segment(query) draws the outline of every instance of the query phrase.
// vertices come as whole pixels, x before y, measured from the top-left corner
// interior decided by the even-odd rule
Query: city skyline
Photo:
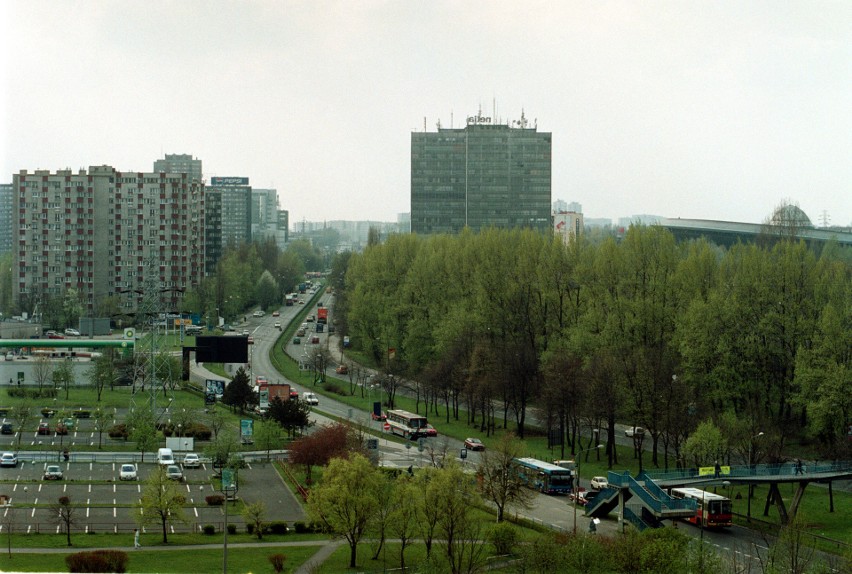
[[[205,176],[249,176],[254,187],[278,189],[280,208],[290,212],[290,221],[359,220],[397,221],[397,214],[410,212],[410,133],[464,126],[467,116],[484,115],[506,124],[526,116],[540,131],[553,133],[552,199],[581,203],[588,219],[629,217],[638,214],[760,223],[785,200],[799,205],[815,224],[852,225],[852,120],[846,110],[852,91],[852,4],[836,2],[794,3],[780,7],[758,3],[635,3],[385,2],[119,3],[94,1],[75,5],[14,1],[1,5],[4,54],[2,69],[2,184],[19,171],[78,169],[107,164],[119,170],[148,172],[152,161],[167,154],[189,154],[203,161]]]

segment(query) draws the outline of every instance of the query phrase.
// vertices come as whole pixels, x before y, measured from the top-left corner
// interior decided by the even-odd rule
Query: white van
[[[158,448],[157,460],[159,464],[164,466],[176,464],[173,453],[172,449],[168,448]]]
[[[316,394],[311,392],[304,392],[302,396],[302,400],[309,405],[318,405],[319,402]]]

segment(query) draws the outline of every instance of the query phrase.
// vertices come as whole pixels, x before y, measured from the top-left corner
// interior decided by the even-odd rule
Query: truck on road
[[[317,309],[317,317],[316,322],[319,324],[327,324],[328,312],[328,308],[322,307]]]

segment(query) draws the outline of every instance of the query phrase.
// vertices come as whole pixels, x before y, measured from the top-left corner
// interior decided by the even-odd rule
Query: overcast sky
[[[819,225],[825,212],[833,224],[852,225],[852,3],[848,1],[532,1],[203,1],[13,1],[0,4],[2,127],[0,181],[8,183],[18,170],[78,168],[107,163],[122,171],[149,171],[165,153],[188,153],[202,160],[205,176],[248,176],[254,187],[275,187],[293,222],[336,219],[393,221],[410,207],[410,132],[417,130],[462,126],[466,117],[479,111],[507,122],[524,115],[542,131],[553,133],[552,198],[580,202],[587,218],[614,218],[642,214],[761,223],[781,201],[795,202]]]

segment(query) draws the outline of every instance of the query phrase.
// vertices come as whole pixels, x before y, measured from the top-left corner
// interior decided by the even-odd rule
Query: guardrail
[[[801,467],[797,468],[797,463],[791,462],[768,464],[740,465],[723,467],[717,478],[714,472],[702,473],[696,468],[684,469],[666,472],[658,472],[646,473],[647,477],[655,481],[664,481],[705,478],[709,479],[720,478],[745,478],[765,476],[801,476],[806,478],[821,474],[852,473],[852,461],[831,461],[827,462],[821,461],[807,462],[803,461]]]

